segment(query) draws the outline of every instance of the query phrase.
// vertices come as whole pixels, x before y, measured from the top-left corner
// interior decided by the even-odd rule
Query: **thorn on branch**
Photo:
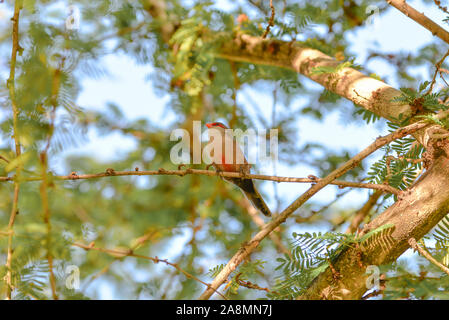
[[[79,178],[78,174],[75,172],[71,172],[69,176],[70,176],[70,179],[75,180]]]

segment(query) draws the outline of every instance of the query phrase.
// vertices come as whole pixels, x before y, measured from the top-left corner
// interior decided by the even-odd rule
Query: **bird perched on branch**
[[[247,161],[241,149],[238,145],[231,131],[222,123],[218,122],[206,123],[210,139],[210,143],[213,144],[214,140],[220,144],[214,147],[212,157],[212,164],[217,171],[232,172],[239,172],[243,177],[239,178],[227,177],[222,177],[226,180],[238,186],[253,205],[257,209],[267,216],[271,216],[271,212],[256,187],[253,180],[248,178],[244,178],[245,175],[250,173],[251,166]]]

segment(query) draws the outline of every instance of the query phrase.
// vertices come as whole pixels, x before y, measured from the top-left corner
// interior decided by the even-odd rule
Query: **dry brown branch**
[[[260,229],[263,229],[266,225],[263,219],[259,213],[250,203],[246,198],[241,198],[241,205],[248,213],[255,224],[259,226]],[[283,244],[281,239],[279,235],[277,233],[273,232],[269,236],[272,241],[277,248],[279,252],[284,254],[291,255],[291,253],[289,249]]]
[[[445,266],[432,257],[433,256],[418,244],[415,238],[410,238],[408,242],[409,242],[410,246],[417,251],[425,258],[444,272],[449,275],[449,268]]]
[[[358,210],[351,222],[350,225],[346,231],[346,233],[350,234],[355,232],[360,224],[363,220],[370,212],[371,210],[375,205],[382,194],[380,191],[376,191],[370,196],[368,200],[363,206],[360,210]]]
[[[130,256],[142,259],[149,260],[155,263],[163,263],[173,267],[180,272],[186,276],[186,277],[196,281],[210,288],[211,288],[211,285],[205,282],[193,275],[182,269],[178,264],[170,262],[166,259],[161,259],[157,257],[152,257],[141,255],[134,253],[132,249],[110,249],[95,247],[95,244],[93,242],[88,245],[83,244],[78,242],[76,242],[71,245],[87,250],[93,250],[101,252],[106,253],[118,259],[121,258]],[[213,291],[217,293],[224,299],[227,300],[227,298],[217,290]]]
[[[378,296],[384,293],[383,292],[382,290],[377,290],[372,292],[371,292],[363,297],[362,296],[362,300],[366,300],[370,298]]]
[[[270,0],[270,4],[271,14],[268,24],[262,36],[262,39],[265,39],[270,31],[271,27],[274,26],[275,10],[272,0]]]
[[[444,29],[432,20],[425,16],[425,14],[419,12],[411,6],[407,4],[405,0],[386,0],[386,2],[394,7],[400,11],[405,15],[419,24],[430,31],[434,35],[438,37],[445,42],[449,44],[449,32]]]
[[[147,171],[116,171],[110,168],[108,168],[105,172],[94,174],[77,174],[75,171],[68,175],[62,176],[52,176],[56,180],[73,180],[92,179],[116,176],[142,176],[165,175],[173,175],[182,177],[188,175],[222,176],[223,177],[242,177],[242,173],[232,172],[216,172],[208,170],[192,169],[188,168],[184,170],[168,170],[161,168],[157,170]],[[384,192],[398,195],[401,191],[391,186],[386,185],[344,181],[336,180],[329,183],[343,188],[347,187],[380,190]],[[280,182],[301,183],[310,183],[314,184],[319,182],[323,179],[317,178],[304,178],[286,177],[265,175],[253,174],[246,174],[245,177],[251,179]],[[43,177],[30,177],[28,178],[22,178],[22,182],[41,181]],[[15,181],[14,177],[0,177],[0,182]]]
[[[438,61],[435,65],[436,70],[435,71],[431,82],[429,88],[426,92],[425,95],[432,93],[432,91],[436,82],[436,79],[437,75],[440,71],[441,67],[444,62],[444,61],[449,55],[449,50],[448,50],[441,60]]]
[[[16,0],[14,6],[14,13],[12,19],[13,26],[12,31],[12,49],[10,65],[10,72],[7,84],[9,91],[12,108],[13,120],[13,130],[16,156],[18,159],[21,155],[20,134],[18,128],[18,118],[19,110],[16,104],[15,93],[15,70],[17,55],[20,48],[19,43],[19,19],[21,7],[21,1]],[[5,277],[6,289],[6,298],[11,300],[11,294],[13,289],[12,280],[12,259],[13,251],[12,246],[13,236],[13,232],[11,232],[8,237],[7,258],[5,266],[6,266],[7,272]],[[20,188],[20,181],[14,181],[14,194],[8,227],[8,231],[12,231],[18,210],[18,203]],[[22,166],[19,162],[15,175],[20,176],[20,171]]]
[[[240,272],[238,275],[237,273],[235,280],[239,285],[247,288],[250,289],[265,291],[269,293],[271,291],[267,288],[264,288],[257,285],[249,281],[243,280],[239,278],[241,274]]]
[[[309,199],[332,181],[341,176],[351,169],[359,165],[362,160],[383,146],[395,140],[410,134],[429,125],[424,122],[417,122],[406,127],[401,128],[386,136],[377,138],[374,142],[351,159],[322,179],[314,185],[299,197],[289,206],[282,212],[278,215],[270,222],[248,242],[243,245],[216,277],[209,288],[202,293],[199,299],[204,300],[209,299],[214,292],[214,289],[218,289],[228,278],[229,276],[245,258],[255,250],[261,241],[281,224],[286,221],[286,219]],[[439,114],[441,116],[447,116],[448,112]]]
[[[6,158],[0,155],[0,160],[2,160],[6,162],[7,163],[11,162]]]

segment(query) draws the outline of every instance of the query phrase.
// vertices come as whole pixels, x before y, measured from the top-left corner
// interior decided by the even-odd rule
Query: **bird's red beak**
[[[209,128],[213,127],[212,126],[212,123],[206,123],[206,127]]]

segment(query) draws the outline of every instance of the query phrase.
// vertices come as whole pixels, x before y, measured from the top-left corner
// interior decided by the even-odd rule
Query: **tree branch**
[[[173,175],[182,177],[188,175],[196,175],[215,176],[239,178],[243,177],[251,179],[280,182],[299,183],[319,183],[322,179],[314,177],[312,178],[302,178],[275,176],[252,174],[245,174],[244,177],[241,173],[235,172],[217,172],[206,170],[195,169],[175,170],[168,170],[161,168],[159,170],[147,171],[116,171],[110,168],[104,172],[95,174],[82,174],[78,175],[75,171],[68,175],[51,176],[56,180],[72,180],[93,179],[116,176],[142,176],[165,175]],[[356,188],[361,188],[379,190],[383,192],[395,194],[396,195],[400,194],[400,190],[390,186],[381,184],[364,183],[335,180],[330,183],[330,184],[339,186],[341,188],[351,187]],[[31,177],[29,178],[22,178],[23,182],[41,181],[43,177]],[[14,177],[0,177],[0,182],[15,181]]]
[[[122,250],[124,249],[110,249],[95,247],[95,244],[92,242],[91,244],[87,245],[77,242],[76,242],[71,245],[87,250],[93,250],[106,253],[116,258],[121,258],[129,256],[144,259],[149,260],[155,263],[163,263],[173,267],[177,270],[183,274],[188,278],[192,279],[210,288],[211,288],[210,284],[205,282],[193,275],[182,269],[178,264],[170,262],[166,259],[161,259],[157,257],[152,257],[136,254],[134,253],[132,249]],[[227,301],[227,299],[224,295],[217,290],[213,291],[217,293],[223,298]]]
[[[411,6],[407,4],[405,0],[386,0],[386,2],[394,7],[400,11],[405,15],[419,24],[431,32],[433,35],[438,37],[445,42],[449,44],[449,32],[444,29],[432,20],[425,16],[425,14],[419,12]]]
[[[406,127],[400,128],[386,136],[377,138],[374,142],[340,167],[336,169],[327,176],[319,181],[299,197],[289,206],[282,212],[278,215],[274,216],[272,221],[270,222],[248,242],[242,246],[236,254],[231,258],[227,264],[217,276],[212,283],[210,288],[206,289],[198,299],[204,300],[209,299],[214,292],[214,289],[218,289],[243,260],[251,254],[263,239],[267,236],[289,217],[294,212],[315,194],[331,182],[359,164],[365,158],[381,147],[395,140],[410,134],[429,125],[424,122],[417,122]]]
[[[449,275],[449,268],[445,266],[432,257],[429,252],[427,252],[424,248],[420,247],[415,238],[410,238],[408,242],[412,248],[419,252],[421,255],[433,264],[439,268],[444,272]]]
[[[382,194],[380,191],[376,191],[370,196],[368,200],[363,206],[360,210],[358,210],[351,222],[350,225],[346,231],[346,233],[351,234],[355,232],[360,224],[363,220],[370,212]]]
[[[413,116],[415,112],[412,106],[398,102],[393,102],[395,98],[400,97],[402,92],[381,81],[365,75],[359,71],[350,67],[341,68],[338,72],[328,73],[317,73],[313,71],[318,67],[337,67],[341,62],[317,50],[304,47],[299,43],[270,39],[265,39],[240,33],[236,33],[231,41],[226,41],[216,53],[216,57],[234,61],[281,67],[297,72],[316,82],[332,92],[351,101],[367,110],[396,123],[402,114],[402,119]],[[180,17],[167,18],[164,1],[159,0],[149,0],[147,11],[156,21],[164,21],[159,30],[165,42],[168,42],[180,21],[174,21]],[[427,131],[423,130],[414,133],[415,138],[426,147],[429,140]],[[423,15],[423,19],[427,19],[429,25],[436,24]],[[437,25],[438,33],[447,33]],[[214,34],[205,35],[213,38]],[[395,3],[403,3],[395,0]]]
[[[428,94],[432,93],[436,80],[437,75],[440,71],[441,67],[444,62],[444,61],[449,55],[449,49],[446,53],[435,65],[436,70],[435,71],[431,82],[429,86],[429,88],[426,92],[425,95],[430,95]],[[440,75],[441,77],[441,74]]]
[[[274,26],[275,10],[272,0],[269,0],[270,3],[269,3],[271,11],[271,15],[267,26],[262,36],[262,39],[265,39],[270,31],[271,27]]]
[[[395,260],[410,247],[408,240],[412,237],[419,240],[426,234],[446,215],[449,210],[449,159],[443,155],[436,159],[433,164],[414,185],[411,189],[405,192],[395,203],[369,223],[365,225],[359,236],[362,236],[379,227],[388,224],[395,226],[392,233],[363,250],[355,248],[345,248],[333,263],[333,267],[342,275],[338,280],[334,279],[332,271],[328,268],[318,276],[298,299],[308,300],[313,299],[360,299],[367,290],[366,285],[367,276],[366,269],[358,264],[362,260],[363,266],[388,264]]]
[[[15,93],[15,70],[17,55],[20,47],[19,44],[19,17],[22,3],[18,0],[15,0],[14,13],[12,19],[13,24],[12,35],[12,50],[10,64],[10,74],[7,83],[9,90],[10,98],[12,107],[13,123],[13,130],[15,146],[16,157],[19,158],[21,154],[20,137],[18,126],[18,117],[19,111],[16,104]],[[7,258],[5,266],[7,270],[5,282],[7,287],[6,292],[6,298],[11,300],[11,294],[13,289],[12,278],[12,259],[13,251],[12,246],[13,236],[13,232],[10,232],[8,237]],[[18,211],[18,204],[20,188],[20,181],[14,181],[14,194],[8,227],[8,231],[12,231]],[[20,161],[16,171],[16,176],[20,176],[21,166]]]

